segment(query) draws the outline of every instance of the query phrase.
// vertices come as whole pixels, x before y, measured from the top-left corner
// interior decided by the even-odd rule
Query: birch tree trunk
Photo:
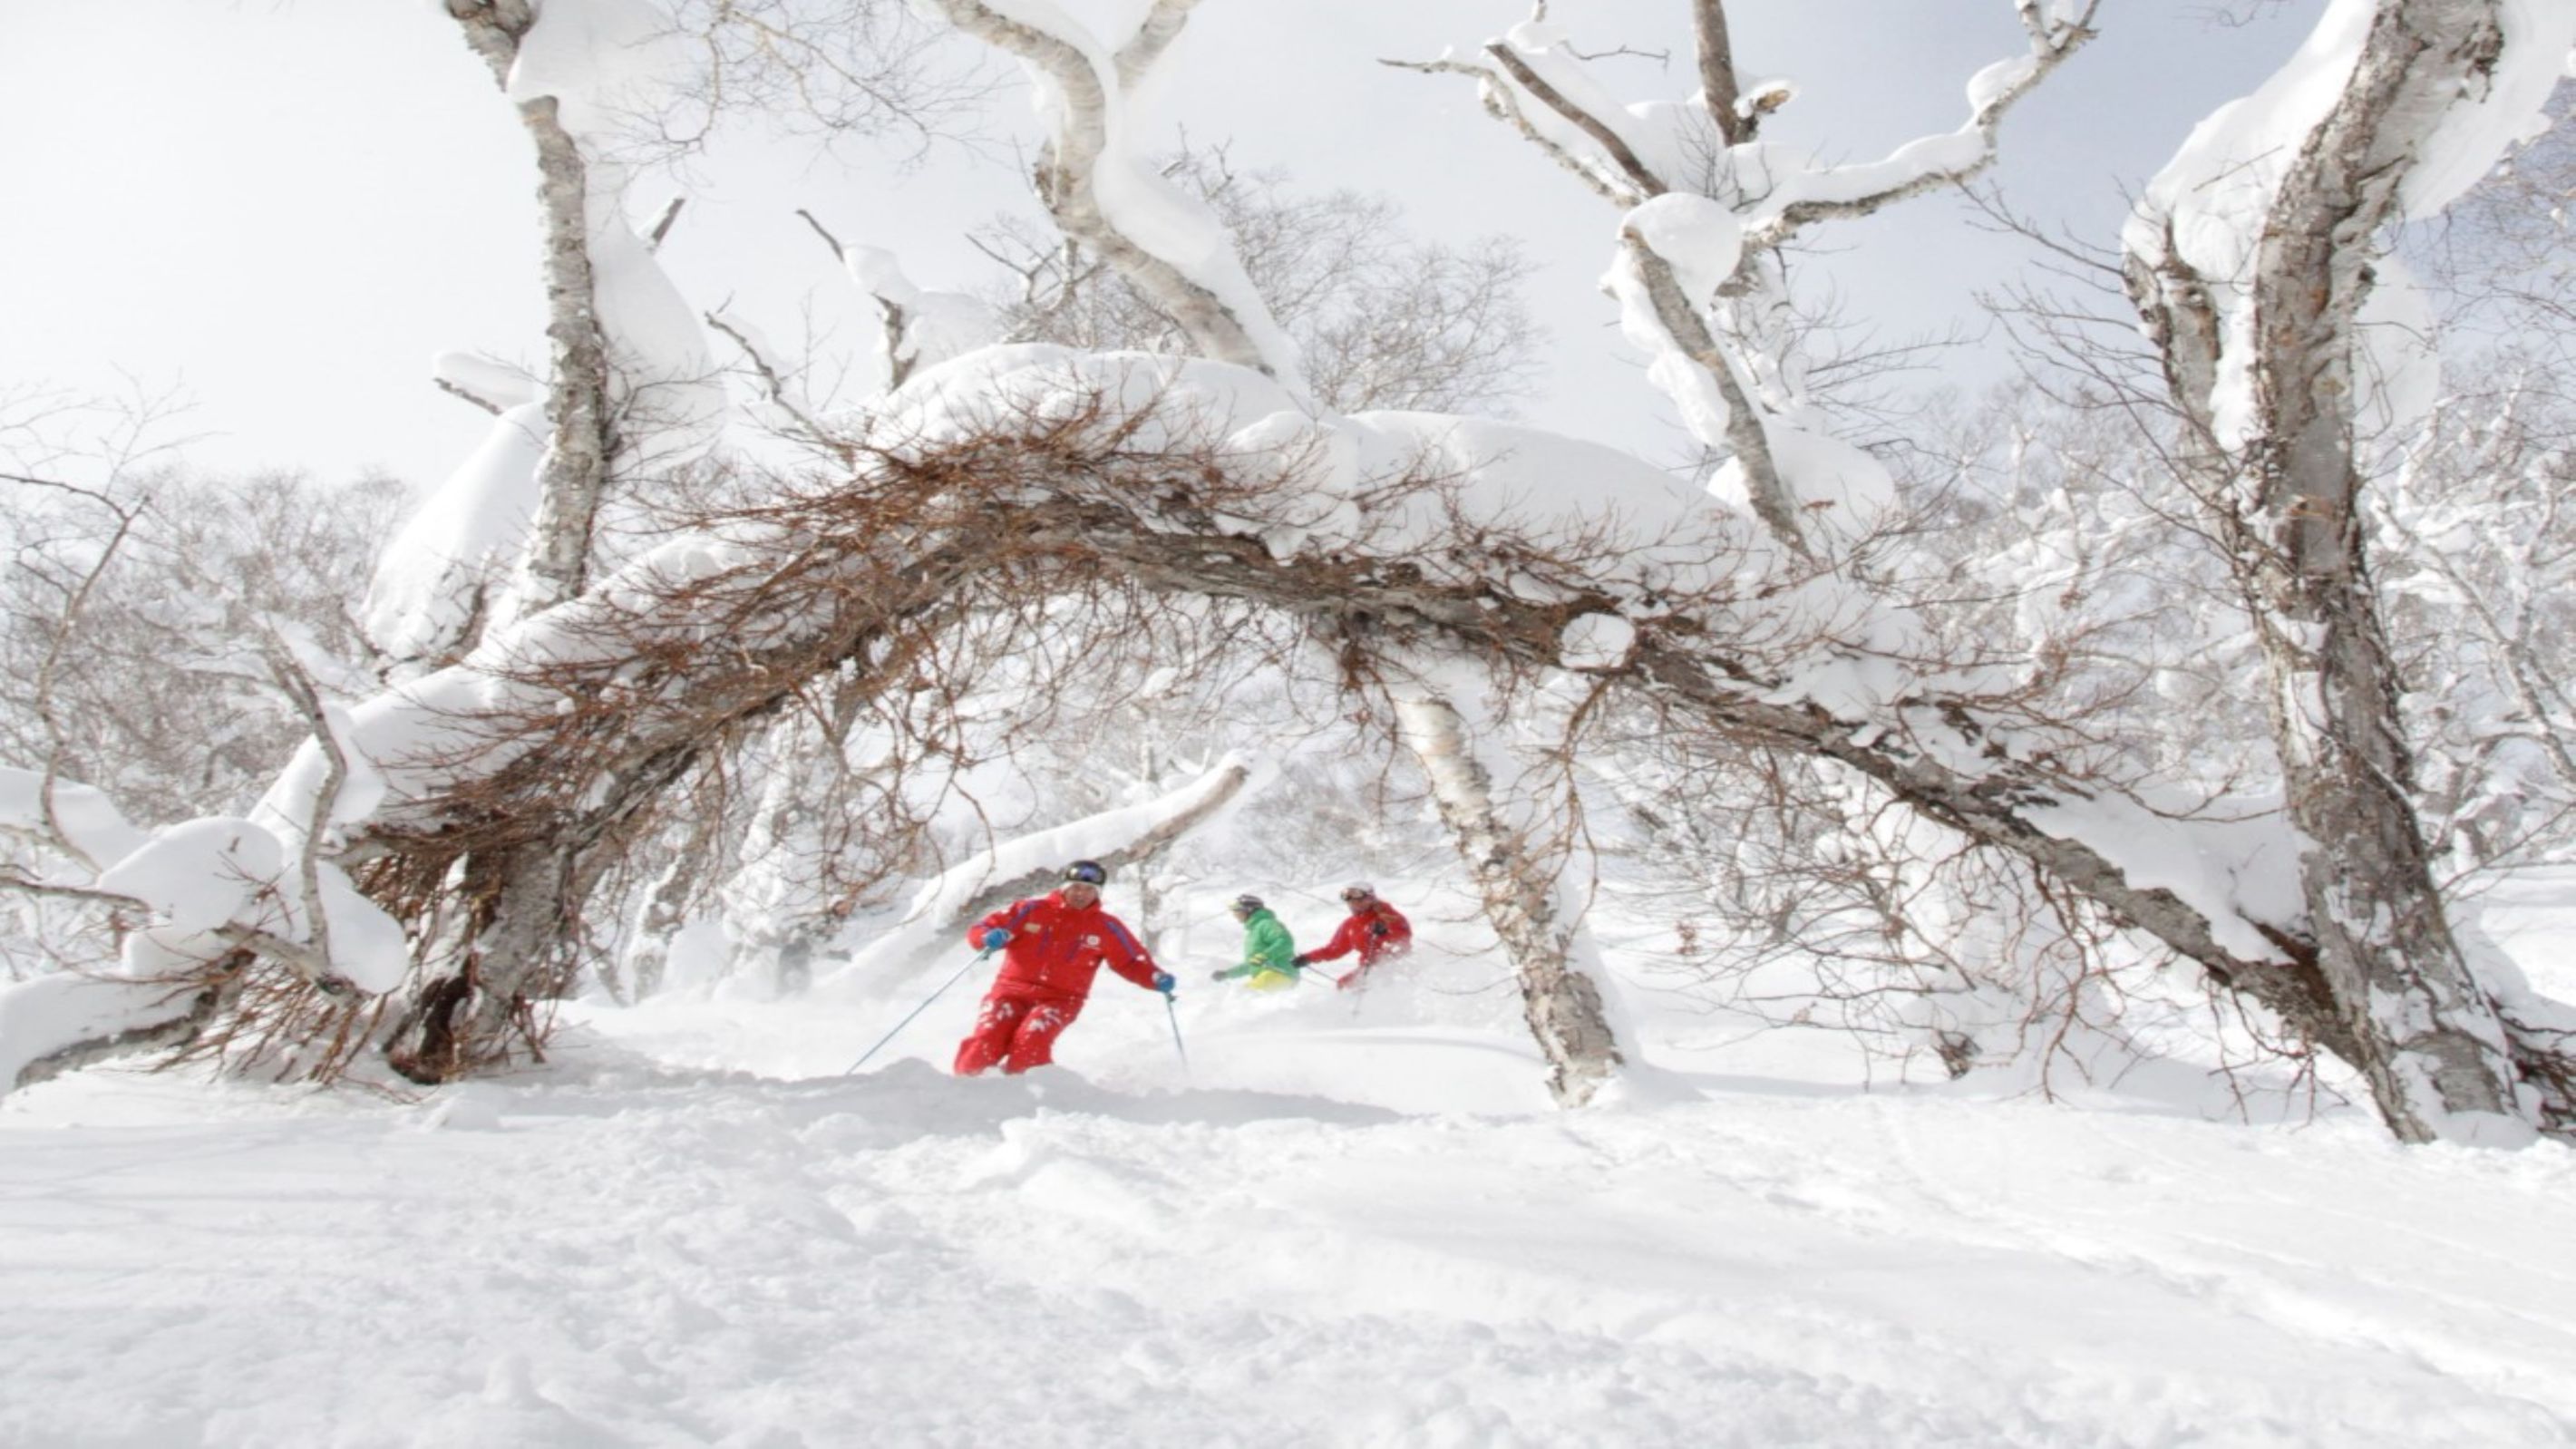
[[[1422,765],[1438,811],[1474,881],[1487,918],[1514,967],[1523,998],[1525,1019],[1551,1067],[1550,1089],[1560,1105],[1572,1107],[1588,1103],[1623,1063],[1598,986],[1574,964],[1582,926],[1564,898],[1558,873],[1544,869],[1543,854],[1497,798],[1491,774],[1480,760],[1466,722],[1448,699],[1426,690],[1400,691],[1395,705],[1403,737]]]
[[[2130,284],[2164,352],[2169,385],[2206,441],[2210,497],[2233,544],[2237,574],[2262,645],[2289,814],[2305,845],[2300,874],[2322,974],[2379,1110],[2400,1140],[2518,1141],[2532,1130],[2504,1028],[2455,940],[2415,807],[2415,763],[2401,720],[2398,684],[2368,566],[2357,436],[2359,313],[2373,285],[2381,229],[2403,218],[2400,189],[2451,107],[2491,86],[2503,42],[2497,0],[2384,0],[2340,98],[2304,138],[2264,216],[2250,280],[2251,327],[2229,328],[2212,293],[2249,280],[2200,274],[2167,229],[2161,257],[2131,249]],[[2221,412],[2231,364],[2247,371],[2251,418],[2241,424]]]
[[[583,860],[598,832],[595,828],[469,855],[454,865],[457,886],[419,959],[425,964],[387,1039],[387,1057],[403,1074],[426,1083],[468,1072],[506,1047],[515,1025],[533,1041],[519,1016],[569,978],[579,904],[588,887]],[[485,627],[492,630],[577,596],[587,586],[595,519],[605,494],[614,444],[607,341],[601,325],[590,249],[588,167],[553,98],[539,97],[516,107],[536,149],[551,359],[547,390],[548,446],[539,473],[539,498],[515,583],[497,602]],[[539,19],[532,0],[445,0],[447,10],[506,91],[523,40]]]
[[[587,581],[595,519],[603,499],[616,446],[607,342],[598,317],[594,270],[589,248],[589,175],[577,142],[561,123],[554,98],[541,96],[516,107],[536,149],[551,366],[547,396],[548,447],[540,475],[541,492],[516,587],[501,605],[495,624],[552,606],[579,593]],[[522,39],[537,21],[531,0],[444,0],[473,50],[487,62],[505,89]]]

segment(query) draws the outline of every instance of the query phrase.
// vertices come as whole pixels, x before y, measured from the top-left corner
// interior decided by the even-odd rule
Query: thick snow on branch
[[[516,564],[537,506],[540,468],[548,439],[543,402],[530,399],[509,407],[495,419],[480,446],[427,497],[380,553],[361,616],[368,636],[383,653],[398,661],[433,661],[463,645]]]
[[[1626,106],[1595,80],[1562,27],[1541,19],[1518,23],[1483,51],[1495,65],[1487,85],[1510,88],[1519,97],[1514,112],[1545,147],[1561,155],[1578,158],[1600,183],[1633,204],[1671,189],[1695,172],[1693,157],[1706,157],[1724,144],[1702,108],[1669,100]]]
[[[547,0],[520,45],[504,89],[520,104],[551,97],[560,123],[580,147],[585,171],[587,238],[597,319],[612,354],[615,395],[635,413],[629,432],[651,429],[654,462],[677,461],[713,444],[726,402],[699,317],[657,262],[651,244],[629,224],[623,208],[626,170],[610,160],[621,115],[652,110],[668,77],[685,65],[668,13],[648,0]]]
[[[118,860],[143,843],[147,836],[132,826],[108,796],[93,787],[55,778],[51,787],[52,819],[48,819],[46,808],[46,776],[41,772],[0,766],[0,832],[44,845],[55,842],[59,825],[59,842],[99,865]]]
[[[1619,305],[1623,335],[1650,357],[1648,379],[1672,400],[1694,439],[1712,448],[1729,447],[1735,414],[1715,369],[1729,365],[1707,344],[1708,332],[1696,339],[1677,336],[1674,329],[1702,321],[1696,300],[1712,298],[1741,262],[1744,224],[1731,210],[1711,199],[1686,193],[1667,193],[1631,209],[1620,221],[1622,237],[1634,237],[1636,246],[1621,245],[1602,284]],[[1657,279],[1649,273],[1650,257],[1666,265],[1681,296],[1657,296]]]
[[[2124,250],[2149,269],[2177,261],[2198,277],[2220,331],[2207,411],[2215,438],[2224,448],[2242,447],[2258,424],[2251,375],[2257,352],[2253,301],[2258,257],[2275,200],[2314,132],[2342,99],[2382,8],[2378,0],[2333,0],[2297,54],[2253,93],[2221,107],[2204,120],[2149,185],[2124,230]],[[2512,143],[2530,137],[2576,40],[2576,7],[2559,0],[2500,0],[2495,9],[2503,47],[2489,74],[2474,75],[2418,144],[2398,191],[2405,216],[2434,215],[2493,167]],[[2400,298],[2369,320],[2399,352],[2403,341],[2385,334],[2418,314]],[[2413,371],[2391,352],[2376,361],[2382,376]],[[2405,409],[2382,403],[2382,419],[2407,420]]]
[[[2240,447],[2257,423],[2250,376],[2255,352],[2253,295],[2255,262],[2268,213],[2308,134],[2325,118],[2345,89],[2369,31],[2376,0],[2336,0],[2292,59],[2251,95],[2218,108],[2197,126],[2176,155],[2151,181],[2124,231],[2124,249],[2151,266],[2170,256],[2202,278],[2221,333],[2208,413],[2219,444]]]
[[[107,978],[64,973],[37,978],[0,989],[0,1096],[22,1085],[30,1067],[83,1046],[142,1035],[187,1019],[195,1009],[195,990],[165,982]]]
[[[534,23],[521,39],[505,88],[511,100],[522,103],[549,96],[559,104],[561,123],[577,137],[606,137],[622,114],[650,100],[674,69],[686,63],[669,14],[652,0],[542,0]]]
[[[245,947],[286,958],[299,971],[375,995],[393,990],[408,968],[408,946],[400,926],[328,862],[312,861],[313,884],[327,928],[314,929],[294,859],[275,831],[249,819],[207,816],[148,833],[133,829],[95,789],[57,781],[54,814],[77,847],[104,865],[99,869],[59,866],[42,877],[18,876],[19,887],[115,907],[125,918],[117,966],[111,975],[58,974],[0,987],[0,1094],[13,1087],[30,1066],[75,1050],[118,1051],[117,1043],[182,1025],[198,1009],[201,986],[190,981],[206,964]],[[0,829],[40,839],[47,833],[31,772],[0,769]],[[329,940],[329,960],[310,943]]]
[[[1597,81],[1560,26],[1536,19],[1516,26],[1485,50],[1494,63],[1486,84],[1511,88],[1518,98],[1512,112],[1549,150],[1578,159],[1599,181],[1634,204],[1683,187],[1715,166],[1709,193],[1733,211],[1747,232],[1776,243],[1803,222],[1824,214],[1863,213],[1912,194],[1969,178],[1991,163],[2002,113],[2088,38],[2093,3],[2053,1],[2047,18],[2025,17],[2033,29],[2030,52],[1991,63],[1965,85],[1970,115],[1955,131],[1918,137],[1874,162],[1818,166],[1810,148],[1758,141],[1726,146],[1700,104],[1674,101],[1623,104]],[[1795,88],[1784,81],[1767,81],[1746,97],[1775,105]]]
[[[1068,234],[1111,257],[1130,280],[1179,322],[1211,356],[1262,370],[1302,398],[1306,392],[1296,345],[1275,320],[1247,274],[1223,225],[1207,206],[1165,180],[1143,151],[1131,110],[1131,86],[1174,39],[1190,5],[1167,0],[1150,9],[1136,38],[1113,51],[1079,21],[1048,0],[922,0],[961,29],[1022,59],[1051,136],[1047,205]]]
[[[2278,959],[2277,947],[2257,925],[2280,929],[2297,923],[2305,913],[2298,873],[2298,840],[2274,802],[2227,801],[2230,818],[2186,819],[2125,795],[2107,795],[2031,807],[2027,813],[2034,824],[2061,838],[2083,842],[2116,866],[2135,889],[2168,891],[2205,917],[2219,946],[2246,960]]]
[[[466,659],[421,677],[403,681],[349,708],[339,742],[353,776],[369,780],[366,790],[342,789],[330,818],[344,835],[461,781],[488,776],[525,750],[524,738],[497,722],[529,719],[563,706],[561,694],[532,678],[552,668],[591,666],[626,659],[653,647],[656,627],[675,637],[696,637],[719,626],[687,615],[640,623],[636,612],[688,584],[724,573],[757,557],[745,543],[711,532],[692,532],[652,548],[574,600],[490,631]],[[251,818],[280,839],[300,842],[331,768],[320,744],[308,740],[253,809]]]
[[[1396,560],[1438,584],[1494,587],[1537,602],[1607,597],[1639,620],[1660,617],[1681,597],[1758,591],[1778,560],[1761,533],[1687,483],[1617,450],[1512,425],[1432,414],[1386,413],[1316,419],[1278,382],[1246,367],[1149,354],[1096,354],[1043,345],[992,347],[923,371],[888,401],[876,435],[910,449],[986,438],[1106,409],[1126,450],[1237,458],[1246,476],[1281,479],[1260,517],[1213,521],[1258,535],[1277,558],[1342,556]],[[667,602],[692,585],[762,561],[781,542],[758,529],[689,532],[666,541],[567,603],[490,630],[467,658],[352,706],[340,744],[353,776],[330,820],[343,835],[501,768],[528,746],[526,734],[495,723],[545,718],[567,703],[543,678],[549,671],[615,668],[666,640],[683,646],[721,629],[749,648],[771,647],[822,624],[805,618],[703,620]],[[319,745],[306,745],[251,814],[277,839],[299,843],[330,768]],[[1527,565],[1496,576],[1489,558],[1458,540],[1498,531],[1537,545]],[[1549,568],[1545,550],[1613,550],[1614,567]],[[1139,514],[1175,531],[1208,523],[1159,515],[1140,497]],[[1410,477],[1436,480],[1433,487],[1387,485]]]
[[[1837,441],[1804,396],[1796,337],[1784,325],[1787,285],[1776,253],[1802,226],[1829,218],[1856,215],[1974,176],[1993,161],[2003,113],[2089,40],[2098,0],[2016,0],[2029,48],[1979,70],[1967,83],[1968,118],[1955,130],[1917,138],[1875,162],[1820,166],[1810,148],[1756,140],[1751,125],[1721,133],[1702,97],[1626,105],[1595,79],[1591,65],[1544,15],[1515,27],[1471,57],[1456,50],[1416,69],[1475,74],[1493,111],[1625,209],[1605,289],[1618,301],[1624,334],[1649,355],[1649,381],[1671,398],[1694,439],[1731,457],[1714,486],[1728,502],[1750,510],[1787,546],[1812,554],[1814,544],[1857,542],[1881,524],[1897,492],[1891,475],[1863,451]],[[1787,102],[1795,87],[1768,79],[1736,91],[1735,116],[1749,119]],[[1702,57],[1702,67],[1733,63],[1732,51]]]
[[[1561,601],[1570,588],[1533,572],[1492,579],[1483,558],[1442,547],[1463,533],[1502,529],[1544,547],[1568,547],[1607,531],[1628,542],[1621,566],[1587,577],[1587,585],[1622,595],[1650,615],[1668,598],[1717,590],[1739,574],[1757,578],[1777,561],[1761,534],[1691,485],[1624,452],[1517,425],[1440,414],[1388,412],[1316,418],[1279,384],[1244,367],[1140,353],[1088,353],[1038,343],[991,348],[924,373],[893,399],[890,434],[929,441],[973,437],[1011,421],[1065,417],[1106,400],[1114,410],[1148,418],[1133,436],[1137,448],[1184,450],[1211,442],[1252,469],[1283,472],[1296,485],[1269,518],[1237,521],[1258,531],[1274,556],[1352,553],[1399,559],[1442,582],[1485,581],[1534,600]],[[1387,488],[1387,482],[1412,474],[1441,480],[1434,489]]]
[[[940,364],[999,341],[1003,328],[990,303],[968,293],[922,289],[909,278],[893,253],[880,248],[854,245],[841,251],[842,263],[856,285],[878,310],[886,342],[881,361],[888,386],[920,369]]]
[[[2421,220],[2438,214],[2489,173],[2511,147],[2531,141],[2546,127],[2545,104],[2560,78],[2576,71],[2576,5],[2564,0],[2499,0],[2496,16],[2504,47],[2491,73],[2453,105],[2418,149],[2416,160],[2400,187],[2407,217]]]
[[[1204,825],[1267,783],[1273,772],[1229,755],[1187,784],[1148,801],[1112,809],[996,844],[923,885],[899,923],[853,956],[821,985],[847,987],[909,966],[953,944],[977,905],[998,890],[1037,893],[1053,888],[1054,873],[1070,860],[1087,859],[1108,863],[1113,871],[1142,846],[1157,846],[1184,831]]]
[[[1830,537],[1857,538],[1884,522],[1897,503],[1897,486],[1888,469],[1867,451],[1819,429],[1811,431],[1775,417],[1762,420],[1773,469],[1791,497],[1810,514],[1809,528]],[[1751,507],[1752,488],[1741,452],[1724,463],[1710,479],[1709,488],[1714,497],[1739,507]]]
[[[295,864],[278,834],[252,820],[218,816],[187,821],[162,830],[99,874],[94,889],[139,903],[153,914],[152,951],[141,955],[129,948],[124,965],[135,976],[166,969],[175,961],[204,961],[238,944],[241,931],[261,933],[292,944],[316,939],[294,876]],[[328,971],[363,991],[381,994],[397,985],[409,963],[400,926],[358,891],[337,866],[315,862],[322,907],[332,948]]]
[[[541,381],[516,365],[483,354],[451,351],[434,355],[431,366],[433,381],[443,390],[466,399],[497,415],[522,404],[540,400],[545,390]]]

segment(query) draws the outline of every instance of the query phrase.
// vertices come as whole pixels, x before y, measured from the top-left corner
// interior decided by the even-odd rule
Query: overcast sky
[[[120,373],[191,394],[192,456],[212,467],[299,466],[333,479],[380,467],[428,485],[472,449],[488,419],[429,387],[426,360],[439,349],[481,349],[534,362],[543,359],[532,158],[515,116],[434,0],[0,0],[0,386],[115,391]],[[1304,183],[1392,195],[1421,234],[1456,240],[1509,231],[1545,265],[1532,299],[1554,337],[1545,396],[1522,410],[1531,420],[1669,457],[1683,439],[1616,340],[1613,313],[1593,287],[1609,258],[1616,213],[1482,114],[1468,83],[1379,66],[1481,41],[1528,13],[1521,0],[1206,0],[1171,62],[1153,120],[1166,135],[1230,140],[1237,165],[1284,167]],[[646,178],[630,209],[646,217],[684,183],[693,198],[664,258],[701,307],[737,297],[780,340],[853,315],[827,252],[791,213],[809,206],[846,240],[892,247],[924,286],[966,286],[984,277],[956,235],[1022,195],[1015,144],[1033,133],[1022,93],[997,97],[981,148],[941,147],[907,170],[873,156],[744,138],[719,148],[688,179]],[[2101,39],[2012,115],[1998,177],[2013,202],[2112,241],[2126,190],[2160,165],[2208,109],[2250,88],[2297,44],[2321,0],[2269,6],[2262,23],[2230,29],[2193,0],[2107,0]],[[1966,77],[2020,47],[2010,0],[1733,0],[1740,68],[1801,86],[1768,133],[1855,160],[1964,120]],[[1939,196],[1821,235],[1835,284],[1893,336],[1976,320],[1971,293],[2002,279],[2019,254],[1967,229],[1961,204]],[[1622,59],[1605,73],[1632,100],[1692,90],[1683,0],[1559,0],[1552,13],[1592,47],[1670,51],[1671,60]],[[1970,352],[1951,364],[1963,384],[1990,381],[2000,364]],[[1097,0],[1085,13],[1133,10],[1138,0]]]

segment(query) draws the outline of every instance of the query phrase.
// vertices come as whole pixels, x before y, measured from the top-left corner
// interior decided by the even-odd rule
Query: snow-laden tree
[[[2172,393],[2198,435],[2197,493],[2227,543],[2265,658],[2272,720],[2315,959],[2384,1115],[2410,1141],[2444,1135],[2449,1121],[2527,1118],[2508,1028],[2456,939],[2416,809],[2415,767],[2368,555],[2369,425],[2410,432],[2421,424],[2426,308],[2380,238],[2390,224],[2437,214],[2471,186],[2542,110],[2576,32],[2576,13],[2522,3],[2341,3],[2330,5],[2305,50],[2262,90],[2209,119],[2149,189],[2126,236],[2132,289],[2163,353]]]
[[[382,1053],[423,1081],[478,1069],[534,1046],[532,1015],[580,954],[585,906],[667,791],[826,676],[867,697],[969,698],[973,680],[939,667],[957,630],[1034,672],[1087,636],[1194,624],[1208,599],[1277,620],[1357,707],[1414,750],[1515,968],[1562,1099],[1580,1102],[1622,1066],[1580,923],[1587,761],[1615,758],[1622,715],[1822,771],[1821,808],[1904,810],[2183,959],[2358,1073],[2398,1136],[2505,1143],[2571,1125],[2570,1015],[2473,962],[2452,936],[2414,809],[2413,768],[2362,546],[2366,409],[2405,418],[2377,332],[2384,224],[2440,209],[2538,115],[2576,19],[2520,0],[2335,0],[2311,45],[2259,94],[2212,117],[2148,194],[2127,239],[2137,288],[2199,442],[2191,471],[2261,640],[2285,805],[2274,815],[2213,822],[2200,781],[2030,703],[2046,650],[1953,648],[1890,470],[1835,431],[1808,388],[1779,250],[1800,232],[1958,182],[1986,164],[2008,106],[2093,38],[2090,4],[2017,0],[2027,48],[1968,79],[1966,121],[1867,163],[1824,166],[1759,134],[1788,89],[1741,84],[1721,3],[1689,4],[1700,93],[1623,106],[1545,13],[1426,69],[1471,73],[1494,111],[1621,211],[1614,279],[1622,319],[1699,437],[1728,455],[1712,497],[1625,453],[1463,416],[1330,413],[1219,224],[1139,153],[1126,108],[1136,78],[1183,47],[1189,0],[1156,0],[1132,31],[1104,37],[1030,0],[936,0],[939,14],[1029,66],[1049,125],[1038,190],[1056,225],[1172,319],[1196,357],[1000,345],[925,366],[859,417],[809,416],[814,466],[732,478],[734,503],[496,621],[461,659],[342,711],[316,703],[310,742],[245,821],[178,825],[87,876],[67,865],[27,885],[112,898],[155,922],[122,978],[0,997],[0,1067],[11,1078],[136,1035],[195,1036],[310,1070]],[[522,48],[631,6],[548,0]]]

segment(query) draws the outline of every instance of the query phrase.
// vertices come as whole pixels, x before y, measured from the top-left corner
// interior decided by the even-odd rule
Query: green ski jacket
[[[1289,931],[1270,910],[1264,909],[1253,913],[1245,919],[1246,932],[1243,963],[1218,974],[1218,979],[1234,979],[1260,972],[1275,972],[1293,976],[1298,969],[1294,962],[1295,950]]]

